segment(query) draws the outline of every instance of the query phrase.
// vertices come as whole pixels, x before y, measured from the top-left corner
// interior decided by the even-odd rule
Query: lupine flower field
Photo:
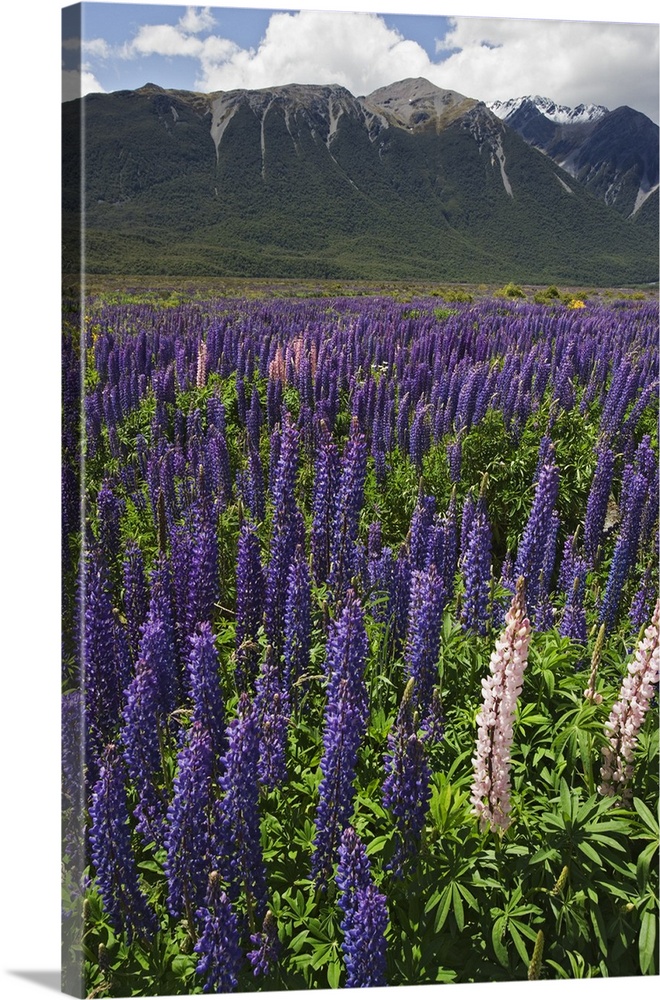
[[[64,952],[70,987],[94,997],[657,974],[658,725],[658,302],[623,300],[541,304],[493,299],[448,304],[423,296],[408,303],[375,296],[358,298],[209,299],[164,306],[90,299],[83,317],[71,305],[65,314],[63,363],[63,764]]]

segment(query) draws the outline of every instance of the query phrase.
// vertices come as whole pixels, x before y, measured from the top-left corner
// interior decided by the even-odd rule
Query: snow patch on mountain
[[[555,103],[550,99],[538,95],[534,96],[527,95],[522,97],[510,99],[506,101],[495,101],[487,104],[490,110],[501,120],[506,121],[525,104],[533,105],[547,119],[557,124],[573,124],[594,122],[609,113],[609,109],[601,105],[587,104],[580,104],[573,108]]]

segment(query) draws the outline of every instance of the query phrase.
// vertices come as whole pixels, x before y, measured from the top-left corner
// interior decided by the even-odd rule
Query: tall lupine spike
[[[629,614],[629,619],[635,632],[639,632],[643,626],[650,618],[654,603],[657,598],[657,576],[653,571],[652,564],[648,564],[644,572],[637,590],[633,597]],[[657,543],[654,548],[657,552]]]
[[[145,576],[143,555],[141,550],[135,542],[131,541],[126,546],[123,568],[124,594],[124,605],[127,627],[127,636],[133,660],[137,660],[142,626],[147,618],[149,603],[148,589]]]
[[[259,780],[265,787],[271,789],[281,784],[286,778],[286,746],[291,707],[290,700],[290,689],[281,665],[276,659],[272,649],[269,645],[256,681],[255,709],[259,722],[260,733],[258,774]]]
[[[461,608],[461,621],[463,629],[472,631],[480,635],[486,635],[488,620],[488,607],[491,585],[492,530],[485,511],[475,509],[467,535],[462,571],[464,582],[464,595]]]
[[[295,498],[295,487],[298,463],[299,433],[288,418],[283,426],[281,451],[278,466],[274,499],[274,510],[269,562],[267,572],[265,603],[265,619],[267,639],[279,655],[282,651],[284,639],[284,621],[288,573],[298,544],[304,539],[304,523]]]
[[[425,715],[431,703],[433,687],[437,679],[437,668],[443,612],[447,597],[445,586],[433,564],[426,570],[413,571],[411,583],[408,634],[405,652],[405,671],[406,677],[415,679],[415,701],[421,715]]]
[[[341,460],[341,469],[337,493],[335,501],[333,523],[330,544],[330,572],[328,580],[337,598],[341,599],[357,570],[355,549],[358,535],[359,519],[362,507],[367,468],[367,449],[365,439],[355,419],[352,425],[351,433]]]
[[[250,441],[248,449],[248,463],[241,480],[243,498],[255,522],[260,523],[265,519],[265,487],[263,469],[258,449]]]
[[[123,695],[129,680],[130,664],[123,655],[122,628],[114,613],[110,595],[110,587],[106,566],[100,553],[93,551],[88,554],[86,565],[84,599],[84,669],[86,728],[90,753],[87,764],[92,765],[105,746],[116,737],[123,701]]]
[[[606,624],[608,631],[613,628],[617,620],[621,596],[629,573],[636,561],[641,525],[641,514],[647,489],[647,483],[643,476],[633,472],[629,486],[627,502],[616,543],[598,619]]]
[[[421,490],[411,521],[409,540],[410,563],[413,569],[423,569],[426,563],[429,543],[429,534],[436,512],[436,506],[435,497],[428,495],[424,495]]]
[[[337,900],[338,905],[344,912],[345,916],[344,923],[348,925],[352,916],[354,895],[357,891],[366,887],[372,881],[371,866],[364,844],[352,826],[347,826],[342,832],[339,845],[336,881],[340,894]]]
[[[471,792],[471,802],[481,830],[491,829],[502,836],[510,824],[510,750],[513,737],[513,721],[519,695],[522,689],[524,671],[526,667],[531,629],[525,610],[523,580],[519,579],[515,596],[505,618],[505,628],[496,643],[489,663],[489,677],[482,679],[483,704],[477,719],[478,732],[473,762],[474,774]]]
[[[392,602],[393,618],[393,638],[397,648],[403,647],[408,630],[410,597],[411,589],[411,569],[409,556],[406,546],[401,546],[397,557],[394,561]]]
[[[165,867],[169,885],[168,908],[173,916],[187,915],[190,928],[195,927],[194,919],[195,911],[203,904],[206,893],[208,874],[213,866],[216,843],[213,828],[214,797],[213,786],[215,769],[211,737],[199,723],[194,723],[189,732],[188,741],[178,754],[178,765],[174,785],[174,796],[167,813],[168,828],[165,839],[167,858]]]
[[[449,470],[449,479],[452,484],[456,484],[460,482],[461,475],[462,455],[462,446],[460,433],[454,441],[449,443],[446,447]]]
[[[614,796],[622,803],[629,804],[634,794],[631,785],[634,769],[634,758],[640,732],[659,679],[660,657],[659,631],[660,619],[660,601],[657,601],[651,622],[637,646],[620,689],[619,698],[613,707],[605,727],[607,743],[603,750],[602,781],[598,791],[603,795]]]
[[[227,993],[236,989],[243,959],[238,922],[226,893],[221,888],[220,877],[218,871],[212,871],[209,877],[209,887],[205,903],[196,910],[196,917],[202,928],[202,932],[194,947],[195,953],[200,956],[196,966],[197,975],[204,978],[203,993]]]
[[[120,520],[123,509],[123,503],[115,494],[108,480],[104,480],[98,494],[97,501],[100,546],[107,565],[114,566],[120,554],[121,549]]]
[[[386,985],[386,953],[387,945],[385,934],[389,920],[386,897],[376,889],[375,884],[371,883],[364,888],[357,891],[354,896],[350,925],[345,931],[342,947],[347,973],[346,988],[378,986]]]
[[[602,538],[611,490],[615,459],[613,451],[602,445],[598,452],[598,458],[587,502],[584,526],[584,550],[586,559],[591,567],[595,565]]]
[[[384,934],[388,921],[385,897],[376,892],[371,872],[371,868],[364,845],[350,825],[342,833],[339,849],[339,860],[336,879],[340,894],[337,902],[344,915],[341,926],[344,937],[342,946],[347,970],[347,986],[360,987],[385,984],[385,956],[386,944]]]
[[[321,885],[325,885],[332,871],[342,831],[347,824],[353,810],[353,788],[358,750],[366,731],[369,707],[364,675],[368,646],[363,612],[359,601],[350,590],[339,619],[331,623],[328,636],[326,667],[328,682],[323,741],[324,751],[320,766],[323,776],[319,789],[319,801],[317,809],[315,847],[312,859],[312,877]]]
[[[197,723],[209,733],[213,751],[216,757],[220,755],[224,748],[224,705],[219,672],[220,668],[218,656],[211,627],[207,621],[199,624],[196,634],[191,638],[191,650],[188,664],[190,690],[193,704],[192,722]]]
[[[318,585],[326,582],[330,569],[330,557],[332,530],[332,512],[339,479],[339,453],[325,422],[320,420],[318,427],[318,439],[312,499],[312,514],[311,543],[314,577]]]
[[[474,497],[472,491],[466,494],[463,506],[461,519],[460,542],[460,552],[459,565],[463,564],[467,552],[469,535],[472,526],[476,508]]]
[[[549,461],[541,469],[530,514],[519,545],[515,567],[515,578],[524,577],[527,604],[531,617],[535,614],[541,598],[541,578],[544,568],[546,544],[551,533],[555,516],[554,507],[557,500],[559,488],[559,471],[553,460],[554,449],[549,448]]]
[[[226,876],[236,887],[240,887],[245,893],[251,925],[255,916],[263,918],[266,908],[266,876],[260,838],[258,767],[259,757],[259,729],[257,713],[246,692],[241,692],[237,715],[227,726],[227,750],[221,761],[223,766],[220,784],[224,794],[217,807],[217,818],[221,832],[220,855]]]
[[[124,748],[124,755],[130,778],[137,792],[138,801],[134,814],[137,820],[137,830],[146,845],[154,841],[159,847],[163,845],[167,807],[167,801],[162,754],[167,743],[168,721],[164,714],[158,675],[152,661],[139,659],[136,665],[135,674],[127,690],[123,715],[124,721],[121,737]]]
[[[237,682],[239,689],[247,689],[254,680],[260,657],[260,650],[258,642],[258,630],[262,626],[265,598],[265,586],[260,554],[260,545],[259,540],[252,526],[247,523],[241,527],[238,543],[237,573],[236,584],[237,595],[236,604]]]
[[[198,500],[193,513],[191,562],[189,578],[189,592],[186,610],[186,653],[189,652],[189,643],[199,623],[213,621],[220,595],[218,552],[218,542],[210,506]]]
[[[571,562],[572,581],[562,616],[560,628],[560,634],[584,645],[587,641],[587,628],[584,601],[586,589],[586,580],[588,568],[586,560],[578,555],[573,555]]]
[[[438,566],[438,570],[443,580],[447,594],[447,600],[451,600],[453,596],[458,562],[458,511],[456,493],[456,488],[454,485],[447,510],[442,521],[442,526],[444,530],[443,549],[443,564],[442,569]]]
[[[287,676],[287,687],[295,683],[308,669],[311,644],[311,584],[308,563],[302,546],[298,546],[295,557],[290,569],[287,590],[285,613],[285,626],[284,659]]]
[[[281,948],[281,944],[279,940],[275,918],[271,910],[267,910],[262,927],[262,931],[251,935],[250,940],[257,947],[248,953],[248,958],[252,967],[254,976],[268,975],[277,961]]]
[[[143,629],[139,647],[139,657],[149,663],[158,679],[163,715],[169,715],[178,707],[180,691],[178,672],[174,619],[172,604],[172,586],[168,562],[162,554],[157,557],[151,576],[151,591],[149,611]]]
[[[100,892],[113,927],[118,934],[125,930],[129,944],[133,937],[149,940],[158,929],[158,923],[140,887],[137,868],[131,845],[126,788],[126,771],[120,754],[115,744],[110,744],[104,752],[98,780],[94,786],[90,808],[91,828],[90,833],[91,855]]]
[[[417,714],[415,710],[413,694],[415,680],[412,676],[406,686],[396,721],[387,738],[387,751],[384,758],[385,779],[383,785],[383,805],[393,814],[396,831],[396,846],[390,865],[395,874],[401,876],[406,861],[415,857],[418,853],[422,831],[430,799],[430,782],[431,774],[424,741],[417,733]]]

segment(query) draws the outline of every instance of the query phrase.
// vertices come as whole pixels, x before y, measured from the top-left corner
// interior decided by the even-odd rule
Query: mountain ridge
[[[85,251],[89,270],[149,273],[213,273],[239,276],[436,277],[443,280],[544,280],[613,283],[653,280],[657,273],[652,223],[638,229],[589,195],[572,176],[530,145],[483,103],[412,77],[358,98],[339,85],[300,85],[202,94],[147,85],[137,90],[90,96],[63,106],[64,230],[69,248],[75,249],[76,212],[81,174],[78,145],[81,111],[85,108]]]

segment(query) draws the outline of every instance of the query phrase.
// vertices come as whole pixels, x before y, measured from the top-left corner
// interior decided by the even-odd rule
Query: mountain
[[[441,281],[518,281],[616,285],[657,279],[657,219],[638,227],[595,198],[547,156],[532,147],[483,103],[413,78],[356,98],[344,87],[301,85],[205,94],[168,90],[149,84],[138,90],[92,95],[63,105],[63,193],[64,269],[75,270],[79,227],[80,177],[85,176],[85,265],[90,273],[366,278],[371,279],[426,278]],[[80,155],[80,133],[84,123],[83,160]]]
[[[658,126],[643,114],[625,106],[611,111],[602,106],[580,104],[575,109],[558,105],[546,98],[530,96],[503,101],[496,101],[488,105],[493,112],[532,146],[542,151],[593,194],[627,218],[634,218],[646,201],[658,188]]]

